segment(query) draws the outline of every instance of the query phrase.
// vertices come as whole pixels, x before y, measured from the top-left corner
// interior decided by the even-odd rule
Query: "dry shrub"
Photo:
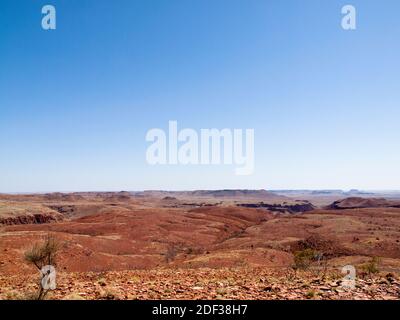
[[[32,248],[25,252],[25,259],[28,263],[32,263],[34,265],[40,270],[47,265],[55,265],[55,260],[57,252],[59,248],[58,243],[55,238],[51,236],[47,236],[47,237],[43,243],[37,243],[32,246]]]
[[[165,259],[167,263],[174,261],[176,257],[179,253],[184,251],[184,245],[181,243],[171,243],[169,244],[168,244],[166,252],[164,255],[165,255]]]
[[[174,261],[174,260],[178,253],[178,250],[176,246],[172,244],[167,247],[167,250],[165,254],[165,259],[167,263]]]
[[[56,257],[59,246],[58,242],[52,235],[48,235],[45,240],[41,243],[36,243],[28,250],[24,253],[25,261],[33,265],[40,271],[45,266],[49,265],[56,266]],[[35,300],[44,300],[49,291],[44,289],[41,284],[42,277],[39,282],[39,292],[34,294],[30,294],[30,299]]]

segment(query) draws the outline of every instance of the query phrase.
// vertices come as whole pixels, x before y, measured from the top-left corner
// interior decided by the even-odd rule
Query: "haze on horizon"
[[[336,0],[327,1],[201,0],[187,2],[179,0],[151,2],[122,0],[115,2],[103,0],[50,0],[57,10],[57,28],[54,32],[41,30],[41,9],[48,1],[24,1],[2,0],[0,6],[0,193],[16,192],[235,189],[321,189],[398,190],[400,178],[399,82],[400,66],[399,20],[400,2],[396,0],[351,0],[357,10],[357,31],[344,31],[341,27],[341,7],[348,2]],[[255,129],[255,172],[249,176],[234,176],[232,166],[151,166],[146,163],[146,132],[153,128],[167,129],[169,120],[176,120],[180,129],[224,128]]]

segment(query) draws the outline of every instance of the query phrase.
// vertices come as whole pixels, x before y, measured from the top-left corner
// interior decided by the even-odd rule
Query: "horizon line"
[[[44,194],[65,193],[69,194],[76,193],[115,193],[126,192],[130,193],[149,192],[183,192],[206,191],[256,191],[279,192],[302,192],[318,191],[333,192],[344,192],[344,193],[353,191],[356,192],[377,193],[392,192],[400,192],[400,189],[359,189],[355,188],[347,189],[334,188],[330,189],[329,188],[317,189],[308,188],[300,189],[282,189],[273,189],[257,188],[253,189],[245,188],[223,188],[217,189],[212,188],[208,189],[182,189],[176,190],[168,189],[151,189],[129,190],[92,190],[64,191],[28,191],[6,192],[0,191],[0,195],[36,194]]]

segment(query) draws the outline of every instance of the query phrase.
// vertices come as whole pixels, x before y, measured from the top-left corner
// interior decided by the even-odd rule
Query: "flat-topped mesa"
[[[394,201],[388,200],[384,198],[371,198],[351,197],[348,198],[342,199],[334,202],[325,208],[327,209],[338,210],[350,209],[365,208],[378,208],[387,207],[400,208],[400,201]]]
[[[84,196],[83,198],[81,195],[73,193],[62,193],[57,192],[53,193],[48,193],[41,195],[38,196],[41,197],[46,201],[62,201],[73,202],[81,200],[84,200]]]

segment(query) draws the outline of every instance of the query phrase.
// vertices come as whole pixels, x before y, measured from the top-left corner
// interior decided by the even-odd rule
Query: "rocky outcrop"
[[[161,200],[166,201],[177,201],[178,199],[174,197],[168,196],[165,197]]]
[[[10,225],[31,224],[42,224],[54,222],[58,221],[63,219],[61,217],[48,214],[37,213],[37,214],[24,215],[0,218],[0,225]]]
[[[274,212],[285,213],[290,213],[290,214],[306,212],[314,210],[315,208],[311,203],[307,201],[291,204],[283,203],[285,204],[267,204],[262,202],[258,203],[249,203],[237,204],[237,206],[251,208],[264,208]]]

